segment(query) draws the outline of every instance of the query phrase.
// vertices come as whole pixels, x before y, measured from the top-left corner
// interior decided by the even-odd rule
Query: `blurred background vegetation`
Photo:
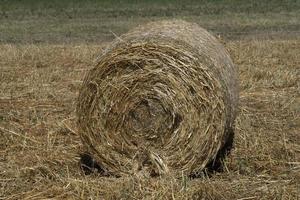
[[[127,31],[136,25],[150,21],[162,19],[178,18],[195,22],[217,35],[229,39],[243,39],[251,37],[262,38],[293,38],[298,36],[300,32],[300,0],[263,0],[257,1],[235,0],[211,0],[207,1],[199,0],[187,0],[183,1],[177,0],[146,0],[142,1],[136,0],[89,0],[85,1],[81,0],[55,0],[51,1],[43,0],[0,0],[0,43],[97,43],[109,40]]]

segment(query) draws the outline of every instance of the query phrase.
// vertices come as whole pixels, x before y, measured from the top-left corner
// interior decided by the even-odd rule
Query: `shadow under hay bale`
[[[202,170],[217,157],[230,137],[230,133],[233,129],[237,111],[238,93],[237,71],[224,47],[209,33],[195,24],[182,21],[175,20],[150,23],[139,27],[114,40],[100,57],[98,63],[86,76],[79,95],[77,108],[78,130],[84,145],[98,163],[113,174],[121,175],[138,173],[155,174],[171,174],[178,176],[194,174]]]

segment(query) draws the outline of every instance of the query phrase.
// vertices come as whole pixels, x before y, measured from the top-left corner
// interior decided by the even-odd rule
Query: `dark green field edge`
[[[88,34],[80,35],[75,32],[60,33],[44,32],[36,33],[24,36],[25,35],[10,34],[8,37],[7,35],[3,36],[3,33],[0,33],[0,44],[54,44],[82,44],[80,43],[89,44],[100,44],[104,42],[108,42],[114,40],[116,35],[120,35],[123,33],[117,34],[111,32],[107,32],[94,34]],[[287,31],[265,30],[259,30],[255,30],[240,32],[230,32],[219,30],[213,31],[209,30],[214,36],[219,37],[227,41],[242,40],[254,39],[257,40],[291,40],[300,39],[300,31]]]
[[[266,16],[273,13],[278,14],[295,13],[299,18],[300,6],[300,0],[272,0],[248,1],[238,0],[213,0],[205,1],[187,0],[183,1],[175,0],[143,0],[138,1],[128,0],[119,1],[113,0],[110,1],[106,0],[95,1],[90,0],[84,1],[80,1],[54,0],[50,1],[42,0],[0,0],[0,20],[8,20],[49,19],[79,19],[83,18],[87,19],[92,18],[100,18],[104,19],[109,18],[140,18],[163,17],[203,16],[204,15],[213,17],[218,16],[241,14],[246,16],[249,15],[262,14]]]
[[[114,24],[98,23],[93,23],[87,24],[80,22],[51,22],[21,21],[20,24],[13,25],[14,22],[7,22],[4,29],[0,24],[0,43],[3,44],[24,44],[31,43],[35,44],[40,43],[44,43],[57,44],[62,43],[66,44],[71,43],[100,43],[113,40],[116,37],[126,32],[135,26],[145,23],[150,20],[142,21],[127,22]],[[246,25],[242,26],[238,25],[236,26],[224,24],[219,24],[215,27],[213,23],[204,23],[199,20],[192,20],[188,19],[189,21],[193,21],[199,24],[215,35],[227,40],[240,40],[252,38],[255,39],[300,39],[300,24],[284,24],[268,26],[264,25]]]
[[[185,1],[171,0],[151,0],[137,1],[132,0],[118,1],[114,0],[110,1],[106,0],[98,1],[93,0],[85,1],[76,1],[58,0],[50,1],[42,0],[38,1],[30,0],[4,0],[0,1],[0,43],[97,43],[112,40],[116,35],[120,35],[126,32],[133,27],[151,21],[165,19],[183,19],[197,23],[211,32],[224,38],[230,40],[253,38],[262,39],[282,39],[299,38],[300,32],[300,0],[294,0],[252,1],[222,0],[198,1],[192,0]]]
[[[300,8],[300,4],[299,0],[261,0],[257,1],[245,0],[184,0],[186,1],[178,0],[50,0],[0,0],[0,8],[2,13],[8,15],[40,15],[45,16],[53,14],[55,16],[62,12],[66,12],[72,15],[71,13],[87,16],[96,14],[100,12],[108,16],[112,17],[116,15],[120,16],[161,16],[163,12],[167,16],[172,16],[174,13],[186,15],[187,14],[192,15],[201,13],[202,14],[211,14],[213,15],[227,13],[262,13],[271,12],[275,13],[282,12],[298,12]]]

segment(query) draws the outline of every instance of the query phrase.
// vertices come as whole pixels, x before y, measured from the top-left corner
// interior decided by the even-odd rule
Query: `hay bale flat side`
[[[78,99],[77,111],[79,132],[82,140],[87,149],[104,168],[112,173],[119,174],[129,174],[143,172],[154,174],[170,173],[178,175],[195,173],[202,169],[215,158],[218,152],[226,142],[229,130],[233,128],[237,111],[238,93],[237,72],[228,54],[222,45],[210,34],[195,24],[176,20],[150,23],[139,27],[114,40],[100,57],[98,63],[86,76]]]

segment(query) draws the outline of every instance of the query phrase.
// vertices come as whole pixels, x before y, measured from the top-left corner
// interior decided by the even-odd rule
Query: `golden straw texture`
[[[233,128],[237,110],[238,96],[237,72],[228,54],[222,45],[210,34],[196,24],[178,20],[154,22],[141,26],[114,40],[100,57],[98,63],[86,76],[79,96],[77,108],[78,124],[78,129],[84,145],[96,160],[108,171],[115,174],[130,174],[143,172],[149,174],[173,174],[177,176],[184,174],[189,175],[204,169],[207,164],[215,158],[218,152],[227,140],[229,130]]]

